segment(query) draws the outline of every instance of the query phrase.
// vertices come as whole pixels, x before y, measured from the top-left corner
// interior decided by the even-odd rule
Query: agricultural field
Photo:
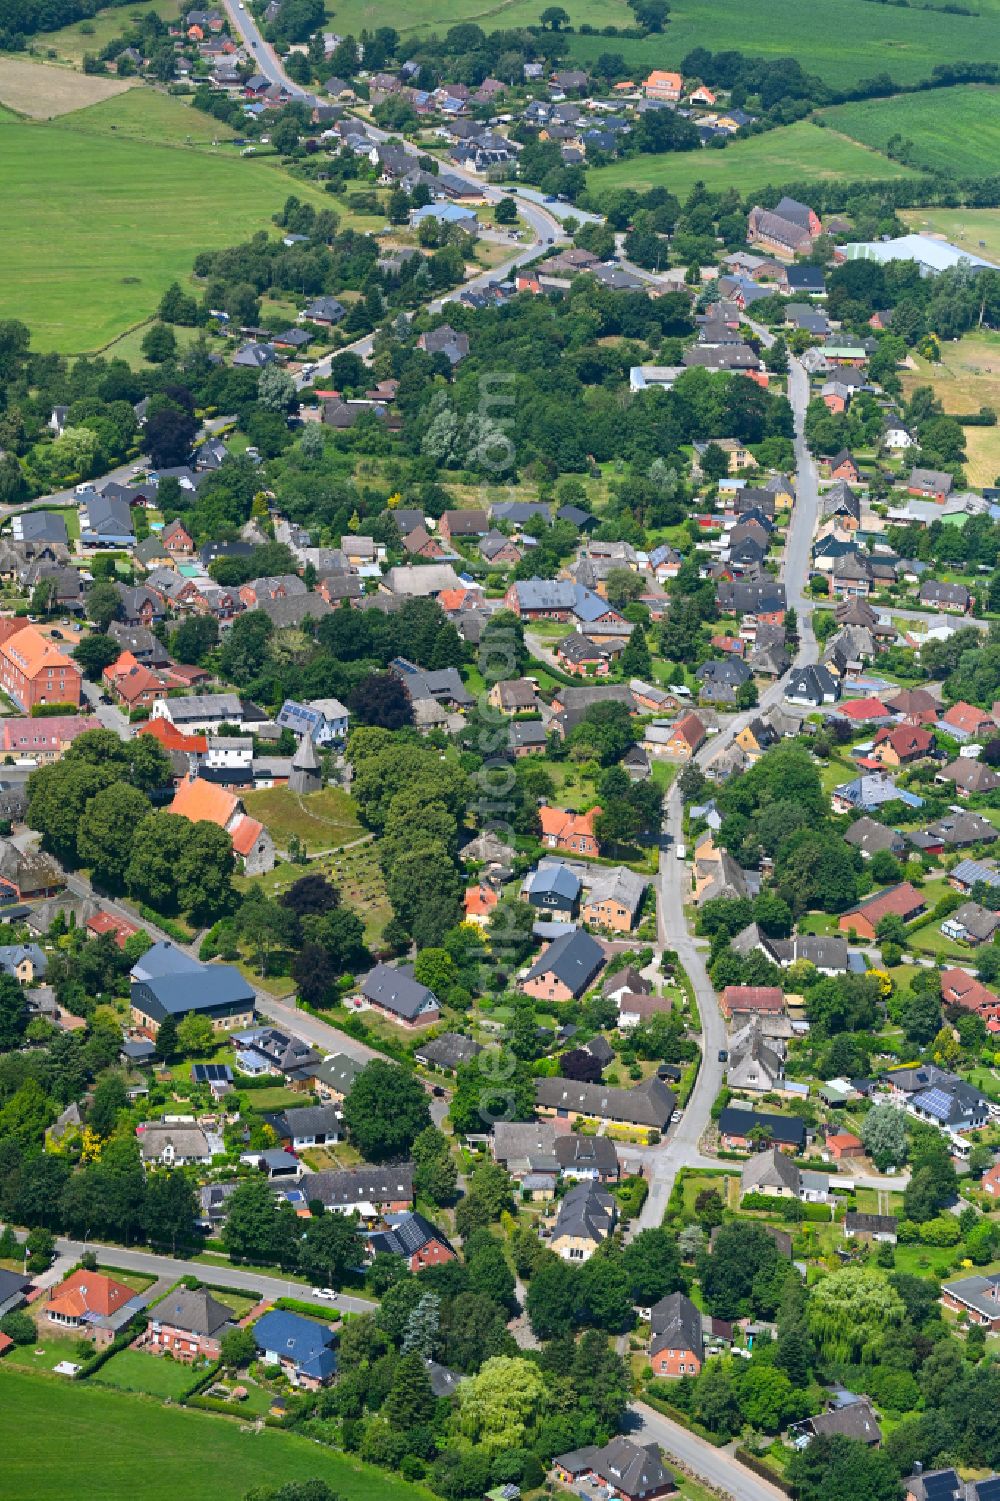
[[[450,26],[470,21],[487,31],[537,25],[545,0],[497,0],[492,5],[486,0],[439,0],[431,7],[423,0],[402,0],[393,10],[391,24],[404,36],[433,31],[443,35]],[[372,0],[328,0],[327,14],[341,34],[357,34],[363,29],[373,29],[386,23],[384,11]],[[636,20],[624,0],[609,0],[605,5],[599,0],[566,0],[564,7],[573,25],[632,26]]]
[[[898,154],[912,166],[966,178],[991,171],[1000,149],[1000,88],[961,86],[940,90],[855,102],[824,111],[821,117],[840,133],[882,152],[893,137],[901,137],[904,144]]]
[[[427,1501],[428,1491],[291,1434],[268,1428],[250,1438],[246,1429],[227,1418],[155,1404],[139,1396],[10,1371],[3,1373],[5,1431],[19,1438],[5,1446],[5,1493],[38,1501],[62,1501],[71,1494],[83,1501],[176,1501],[177,1496],[212,1496],[214,1501],[240,1501],[250,1489],[316,1477],[324,1479],[344,1501]]]
[[[1000,265],[1000,209],[933,208],[902,210],[899,216],[913,231],[944,237],[956,245]]]
[[[134,0],[126,7],[110,7],[100,10],[90,19],[76,22],[52,32],[46,32],[35,39],[34,50],[63,64],[81,68],[85,53],[97,53],[151,11],[155,11],[166,23],[174,19],[181,13],[180,0]]]
[[[736,187],[742,193],[754,192],[766,186],[844,178],[882,180],[908,174],[910,170],[834,131],[826,130],[806,120],[765,134],[734,143],[721,150],[708,149],[633,157],[587,173],[587,189],[597,194],[606,189],[633,188],[640,192],[663,186],[683,198],[698,181],[714,192]]]
[[[805,7],[796,0],[771,0],[767,7],[753,12],[753,25],[748,25],[748,12],[741,0],[674,0],[665,33],[637,40],[575,35],[570,40],[570,58],[584,66],[609,50],[623,55],[627,66],[643,73],[652,68],[676,68],[689,50],[699,45],[713,51],[738,47],[752,55],[774,58],[795,57],[805,70],[840,88],[885,71],[899,83],[911,84],[928,78],[936,64],[995,55],[1000,45],[1000,7],[995,0],[982,0],[976,16],[958,16],[935,10],[878,5],[866,0],[822,0]],[[465,19],[475,19],[486,29],[507,24],[511,12],[501,6],[476,18],[477,0],[467,0]],[[599,25],[616,20],[613,11],[605,12]],[[338,27],[344,13],[338,8]]]
[[[134,86],[129,82],[95,76],[86,76],[32,62],[23,61],[0,56],[0,103],[16,114],[40,120],[48,120],[116,96],[130,90]]]
[[[152,314],[163,291],[175,278],[185,283],[198,250],[223,247],[267,225],[290,192],[328,206],[329,199],[270,164],[206,156],[195,163],[189,152],[147,142],[80,133],[65,126],[0,121],[0,155],[4,170],[4,232],[0,240],[0,318],[19,317],[31,328],[34,349],[69,354],[93,352]]]
[[[946,412],[959,414],[977,412],[982,405],[989,405],[1000,411],[1000,334],[984,330],[965,335],[960,340],[941,343],[941,362],[935,366],[913,353],[910,358],[914,368],[902,372],[904,395],[909,396],[916,387],[930,385],[941,401]],[[965,472],[973,486],[992,485],[1000,469],[1000,427],[965,427],[964,432],[968,461]]]
[[[194,108],[183,100],[146,86],[140,86],[63,117],[61,125],[80,133],[124,137],[161,144],[184,145],[208,148],[217,142],[229,142],[235,134],[229,126]]]

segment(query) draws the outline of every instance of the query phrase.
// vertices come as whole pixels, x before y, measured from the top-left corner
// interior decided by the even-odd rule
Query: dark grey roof
[[[372,1232],[368,1239],[373,1251],[400,1255],[406,1257],[412,1256],[433,1242],[438,1242],[450,1250],[452,1249],[445,1235],[419,1212],[408,1211],[389,1216],[387,1220],[388,1229]]]
[[[412,966],[393,967],[378,963],[361,982],[360,991],[367,999],[408,1020],[414,1020],[429,1001],[437,1005],[437,999],[429,988],[413,979]]]
[[[839,1435],[871,1445],[881,1442],[881,1431],[875,1414],[866,1398],[818,1415],[809,1420],[814,1434],[830,1436]]]
[[[556,939],[529,970],[526,981],[551,973],[577,997],[588,988],[604,963],[604,950],[596,940],[580,929]]]
[[[361,1201],[384,1204],[412,1199],[414,1163],[407,1162],[382,1166],[366,1165],[350,1169],[322,1171],[305,1175],[300,1184],[307,1201],[318,1200],[329,1209],[343,1208]]]
[[[230,1323],[233,1316],[230,1309],[217,1301],[204,1289],[194,1291],[184,1287],[176,1287],[149,1312],[151,1322],[183,1330],[195,1334],[210,1336],[216,1335]]]
[[[666,1348],[692,1351],[700,1359],[703,1352],[703,1333],[701,1313],[691,1300],[682,1292],[674,1292],[661,1299],[651,1310],[651,1332],[650,1355]]]
[[[471,1038],[455,1033],[443,1033],[418,1046],[414,1055],[417,1060],[446,1068],[455,1069],[469,1061],[482,1051],[481,1045]]]
[[[575,1113],[595,1118],[656,1127],[662,1130],[668,1123],[675,1107],[675,1094],[660,1080],[654,1077],[643,1083],[627,1089],[595,1084],[582,1083],[560,1078],[540,1078],[535,1080],[536,1103],[543,1108]]]

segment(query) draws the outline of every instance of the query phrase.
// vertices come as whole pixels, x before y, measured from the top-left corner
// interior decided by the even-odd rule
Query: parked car
[[[336,1301],[338,1295],[336,1291],[330,1288],[323,1288],[313,1287],[312,1292],[313,1296],[328,1301]]]

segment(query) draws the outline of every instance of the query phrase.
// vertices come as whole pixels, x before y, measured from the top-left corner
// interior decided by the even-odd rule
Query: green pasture
[[[900,156],[912,166],[969,178],[991,171],[1000,151],[1000,89],[970,85],[850,103],[825,111],[822,118],[839,132],[878,151],[884,151],[890,139],[901,137]]]

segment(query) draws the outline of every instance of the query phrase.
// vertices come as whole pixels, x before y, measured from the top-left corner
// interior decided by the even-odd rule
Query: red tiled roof
[[[779,987],[727,985],[723,993],[725,1007],[730,1010],[749,1010],[765,1012],[782,1012],[784,1004],[783,991]]]
[[[672,738],[682,738],[694,751],[700,745],[706,735],[702,721],[696,714],[691,713],[677,721],[673,728]]]
[[[71,1275],[54,1290],[49,1302],[49,1309],[68,1317],[79,1318],[88,1312],[101,1316],[107,1316],[119,1310],[135,1296],[133,1289],[102,1274],[81,1269]]]
[[[140,725],[137,731],[138,735],[152,735],[166,750],[175,750],[193,753],[204,753],[207,749],[207,736],[203,734],[186,734],[175,728],[171,722],[164,718],[153,718]]]
[[[221,786],[198,777],[184,780],[179,786],[168,811],[192,822],[207,821],[224,829],[238,809],[238,798]]]
[[[837,714],[850,720],[859,722],[872,719],[892,717],[890,710],[878,698],[865,698],[841,703],[838,707]]]
[[[863,915],[868,922],[875,926],[885,915],[897,915],[907,919],[924,906],[924,896],[910,882],[902,882],[872,896],[841,916],[841,922],[855,915]]]
[[[232,841],[235,852],[245,858],[252,850],[257,840],[264,831],[264,826],[256,820],[244,814],[232,832]]]
[[[942,716],[943,722],[971,734],[975,734],[982,728],[992,723],[991,717],[987,712],[964,701],[959,701],[950,707]]]
[[[477,885],[467,889],[464,896],[464,909],[467,916],[486,915],[498,904],[499,898],[497,892],[490,888],[481,885]]]

